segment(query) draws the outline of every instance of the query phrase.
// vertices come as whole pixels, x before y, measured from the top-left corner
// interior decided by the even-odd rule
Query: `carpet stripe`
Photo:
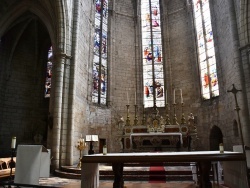
[[[166,181],[165,169],[163,165],[163,163],[153,163],[150,165],[149,174],[149,183],[165,183]]]

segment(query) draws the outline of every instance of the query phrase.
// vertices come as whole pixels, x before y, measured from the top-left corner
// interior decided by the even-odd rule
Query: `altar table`
[[[82,173],[81,188],[98,188],[99,179],[98,175],[99,175],[98,163],[112,163],[112,166],[114,174],[114,179],[113,188],[123,188],[124,184],[123,179],[123,167],[124,163],[133,162],[147,163],[152,162],[197,162],[199,166],[199,170],[200,174],[199,182],[200,188],[208,188],[212,187],[211,183],[209,179],[209,174],[211,167],[211,161],[222,161],[226,163],[231,162],[237,162],[241,165],[242,169],[240,169],[242,179],[238,180],[239,177],[233,177],[235,173],[230,173],[230,178],[235,178],[235,181],[239,181],[240,187],[248,187],[247,177],[246,172],[246,156],[242,153],[225,151],[223,154],[218,151],[194,151],[192,152],[158,152],[128,153],[109,153],[106,155],[100,154],[88,155],[82,156]],[[239,168],[239,165],[235,165],[235,169]],[[227,173],[224,173],[224,177],[227,178]]]
[[[159,148],[163,149],[164,147],[169,148],[175,148],[175,150],[182,146],[183,142],[182,135],[182,133],[178,132],[168,133],[154,132],[152,133],[132,133],[130,136],[130,143],[132,147],[132,150],[136,149],[143,150],[142,152],[152,147],[153,148]],[[144,141],[145,142],[148,141],[148,143],[144,145]],[[135,144],[135,149],[134,147]]]

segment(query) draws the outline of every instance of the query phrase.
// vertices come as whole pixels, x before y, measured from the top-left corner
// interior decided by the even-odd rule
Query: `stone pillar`
[[[61,137],[62,111],[62,106],[63,88],[63,84],[64,72],[65,64],[66,54],[60,53],[62,54],[55,54],[54,57],[53,77],[54,81],[53,83],[54,93],[53,116],[53,120],[52,141],[52,155],[50,155],[54,158],[52,160],[52,164],[54,168],[59,168],[60,166],[61,161],[60,161],[62,153],[61,150]]]
[[[65,154],[63,158],[60,158],[62,165],[73,165],[73,158],[72,160],[73,152],[73,129],[73,125],[70,118],[71,116],[69,110],[70,112],[70,106],[69,104],[71,99],[69,98],[70,92],[69,93],[71,83],[70,80],[73,80],[74,83],[74,79],[72,79],[71,75],[70,66],[71,56],[66,56],[65,58],[63,86],[63,93],[62,112],[62,125],[61,129],[62,133],[62,137],[61,139],[65,141],[61,143],[62,148],[61,152]]]
[[[236,82],[236,88],[242,90],[237,96],[237,98],[239,102],[239,106],[241,110],[240,113],[241,124],[242,128],[244,142],[245,146],[250,144],[250,138],[248,132],[250,131],[250,127],[248,126],[250,122],[249,115],[249,109],[247,99],[247,92],[245,76],[246,74],[244,68],[244,64],[242,58],[243,56],[241,47],[239,50],[240,42],[240,36],[238,32],[238,27],[236,18],[235,5],[234,0],[230,0],[228,1],[229,7],[229,11],[230,23],[233,40],[232,45],[234,49],[235,53],[234,54],[234,60],[236,64],[237,62],[237,68],[240,74],[239,75],[239,86]],[[241,12],[241,16],[245,13]],[[242,24],[245,21],[241,20]],[[243,11],[243,10],[244,9],[240,10]]]

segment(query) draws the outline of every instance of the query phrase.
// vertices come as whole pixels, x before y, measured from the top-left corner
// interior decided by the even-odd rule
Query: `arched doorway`
[[[222,143],[223,143],[223,135],[221,129],[217,126],[215,125],[211,128],[210,133],[210,138],[209,136],[210,142],[210,150],[212,151],[219,150],[219,144]]]

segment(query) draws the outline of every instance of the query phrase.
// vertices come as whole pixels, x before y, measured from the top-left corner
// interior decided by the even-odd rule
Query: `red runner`
[[[151,163],[150,167],[149,176],[149,183],[165,183],[166,181],[165,169],[164,168],[163,163]]]

